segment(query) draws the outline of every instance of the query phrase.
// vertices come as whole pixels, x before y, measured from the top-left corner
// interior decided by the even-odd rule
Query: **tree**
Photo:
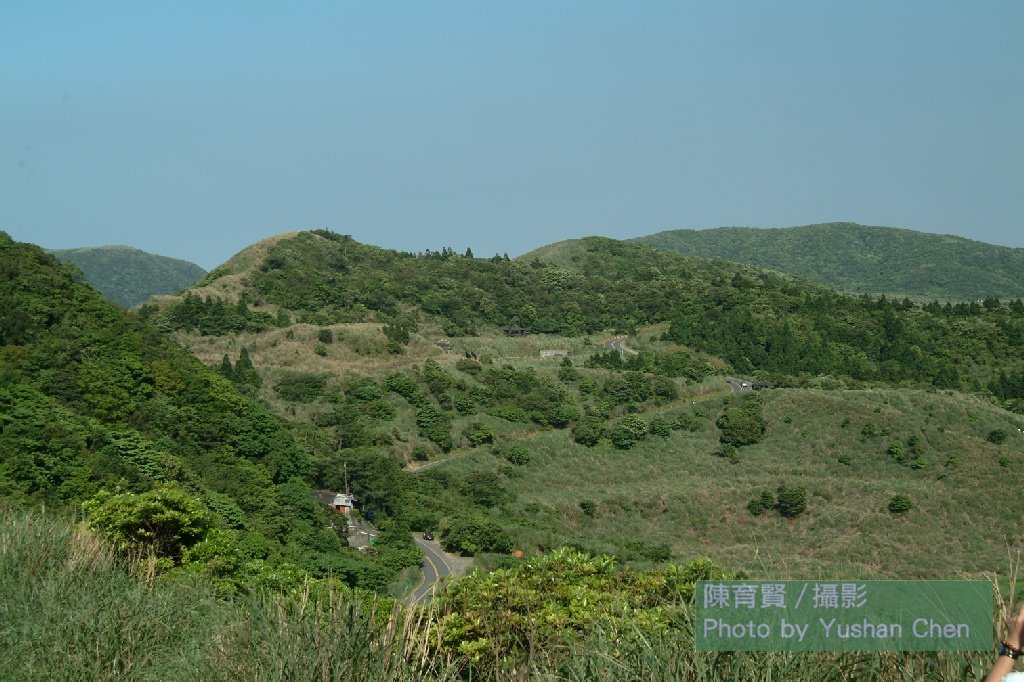
[[[754,444],[761,441],[767,429],[767,423],[761,415],[762,405],[760,398],[754,398],[748,397],[743,400],[739,406],[729,405],[715,423],[721,431],[720,438],[721,443],[738,447]]]
[[[163,486],[141,494],[127,493],[114,494],[104,491],[83,504],[90,527],[106,535],[127,549],[152,549],[157,556],[171,559],[176,563],[180,562],[183,552],[204,539],[210,527],[210,515],[200,501],[176,486]]]
[[[804,512],[806,508],[806,489],[799,486],[795,486],[779,485],[777,492],[777,497],[776,508],[783,517],[795,517]]]
[[[574,441],[585,446],[591,447],[597,444],[603,435],[604,429],[604,421],[598,416],[591,415],[583,418],[572,427],[572,436]]]
[[[616,422],[611,428],[609,434],[610,439],[615,447],[619,449],[629,449],[637,442],[643,439],[646,435],[648,428],[646,421],[640,415],[627,415]]]

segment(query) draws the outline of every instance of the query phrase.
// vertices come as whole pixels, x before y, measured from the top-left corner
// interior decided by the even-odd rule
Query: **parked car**
[[[425,540],[431,541],[429,540],[434,540],[434,536],[433,533],[429,532],[425,532],[421,537]]]

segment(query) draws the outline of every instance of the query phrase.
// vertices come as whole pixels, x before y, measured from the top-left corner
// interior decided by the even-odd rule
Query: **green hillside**
[[[991,245],[955,236],[931,234],[886,227],[872,227],[849,223],[831,223],[776,229],[730,227],[702,230],[670,230],[632,240],[664,251],[697,257],[729,260],[796,275],[845,292],[945,300],[978,300],[989,297],[1014,298],[1024,296],[1024,250]]]
[[[56,250],[49,251],[63,262],[73,263],[82,271],[89,283],[109,300],[128,308],[145,302],[154,295],[175,293],[197,281],[207,272],[193,263],[148,253],[128,246],[103,246]]]
[[[747,502],[764,490],[801,486],[810,497],[799,542],[781,533],[786,525],[760,519],[782,562],[801,574],[847,570],[870,575],[935,575],[993,567],[1002,536],[950,523],[935,510],[989,488],[1020,457],[1019,418],[1006,410],[1024,406],[1024,304],[1019,301],[917,306],[913,302],[846,296],[809,282],[736,264],[677,256],[599,237],[560,243],[515,260],[469,258],[445,249],[420,255],[387,251],[327,232],[289,234],[252,246],[182,296],[161,298],[141,315],[172,333],[208,365],[237,376],[239,362],[264,378],[257,394],[279,414],[291,419],[321,465],[316,483],[337,486],[343,465],[368,508],[418,530],[436,529],[450,549],[481,555],[551,550],[569,544],[635,562],[710,554],[726,566],[750,570]],[[843,552],[814,551],[836,527],[852,534],[858,521],[888,524],[894,542],[904,547],[913,534],[971,536],[970,544],[923,567],[917,554],[873,563],[856,558],[862,545]],[[729,376],[741,375],[778,388],[725,401]],[[885,507],[895,495],[907,495],[917,511],[891,518]],[[603,342],[624,330],[635,355],[619,355]],[[830,510],[816,503],[816,496],[838,498],[851,496]],[[943,496],[932,489],[939,480],[959,485]],[[995,522],[999,510],[984,504],[976,513]],[[773,473],[736,475],[749,464]],[[717,493],[711,483],[723,476],[731,482]],[[544,350],[567,354],[546,360]]]
[[[393,551],[364,554],[346,548],[345,533],[312,499],[310,485],[315,463],[307,446],[295,440],[286,422],[243,394],[245,383],[236,384],[203,365],[139,317],[104,300],[76,274],[37,247],[17,242],[0,232],[0,499],[5,504],[86,511],[87,520],[130,550],[152,549],[161,567],[211,574],[227,587],[260,584],[291,585],[330,574],[351,584],[385,590],[401,566],[419,562],[406,537]]]
[[[31,654],[14,670],[52,678],[52,659],[90,655],[83,670],[104,671],[122,660],[140,678],[172,677],[186,666],[205,678],[354,676],[369,679],[509,679],[509,671],[542,679],[748,679],[766,671],[778,679],[821,680],[825,670],[852,679],[958,678],[971,656],[694,655],[689,602],[696,579],[734,576],[879,578],[1007,575],[1006,547],[1019,541],[1009,520],[1024,516],[1024,501],[1002,492],[1024,458],[1024,302],[1017,300],[939,305],[842,294],[798,278],[725,261],[708,261],[599,237],[562,242],[517,259],[477,259],[445,249],[418,254],[384,250],[326,231],[286,234],[252,245],[181,295],[157,297],[133,313],[111,305],[40,249],[3,239],[0,252],[0,515],[16,532],[0,539],[0,596]],[[404,608],[385,597],[416,583],[420,554],[409,534],[432,531],[448,551],[472,556],[482,571],[453,582],[426,608]],[[352,489],[379,530],[377,545],[361,553],[345,546],[342,530],[310,498],[310,488]],[[42,502],[84,517],[86,529],[7,508],[33,508]],[[87,647],[62,634],[70,611],[91,622]],[[50,598],[71,570],[78,587],[67,601]],[[156,631],[138,612],[155,613],[167,626]],[[108,631],[133,633],[118,650]],[[141,586],[125,572],[146,574],[153,586]],[[608,346],[625,335],[628,352]]]

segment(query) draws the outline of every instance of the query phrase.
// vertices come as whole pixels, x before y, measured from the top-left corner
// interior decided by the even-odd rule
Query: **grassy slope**
[[[864,226],[850,223],[833,223],[777,229],[728,227],[706,230],[673,230],[633,239],[658,249],[686,255],[730,260],[789,273],[847,292],[961,300],[988,297],[1024,297],[1024,250],[991,245],[954,236],[929,234],[896,228]]]
[[[514,472],[510,484],[519,496],[513,507],[523,542],[542,545],[569,539],[595,550],[610,550],[630,539],[669,544],[677,556],[707,555],[722,564],[759,575],[830,577],[954,577],[961,571],[1006,571],[1006,547],[1019,543],[1019,533],[1006,520],[1024,515],[1024,501],[1007,490],[1007,474],[1023,464],[1024,438],[1017,431],[1024,419],[959,395],[897,390],[834,392],[792,389],[765,392],[765,415],[771,427],[763,443],[741,449],[738,465],[710,454],[717,448],[717,430],[712,423],[722,400],[714,398],[697,405],[709,412],[704,425],[697,433],[676,432],[669,438],[653,437],[625,452],[604,444],[591,449],[573,443],[566,432],[546,432],[529,439],[532,463]],[[755,518],[744,507],[764,488],[774,489],[780,483],[805,486],[809,492],[807,512],[793,521],[771,513]],[[922,435],[929,466],[915,471],[894,462],[886,452],[890,441]],[[484,452],[444,465],[460,471],[499,467],[496,459]],[[891,516],[885,506],[897,492],[911,496],[916,507],[905,515]],[[1013,434],[1006,443],[997,447],[984,439],[993,428],[1004,428]],[[869,421],[885,428],[890,435],[863,438],[860,430]],[[584,517],[578,505],[584,499],[598,503],[595,518]],[[956,468],[944,466],[951,454],[960,458]],[[1010,469],[999,466],[1000,456],[1009,457]],[[836,461],[841,454],[850,455],[849,466]],[[529,511],[528,503],[537,503],[539,510]]]
[[[128,307],[143,303],[154,295],[174,293],[194,283],[206,274],[205,270],[190,262],[148,253],[131,247],[121,246],[106,246],[91,248],[80,248],[50,251],[61,261],[74,263],[81,270],[90,284],[104,295],[107,299]]]

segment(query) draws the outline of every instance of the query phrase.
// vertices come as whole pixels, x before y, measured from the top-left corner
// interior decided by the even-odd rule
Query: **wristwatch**
[[[1009,644],[1006,640],[1000,642],[999,656],[1007,656],[1012,659],[1015,660],[1022,654],[1020,649]]]

